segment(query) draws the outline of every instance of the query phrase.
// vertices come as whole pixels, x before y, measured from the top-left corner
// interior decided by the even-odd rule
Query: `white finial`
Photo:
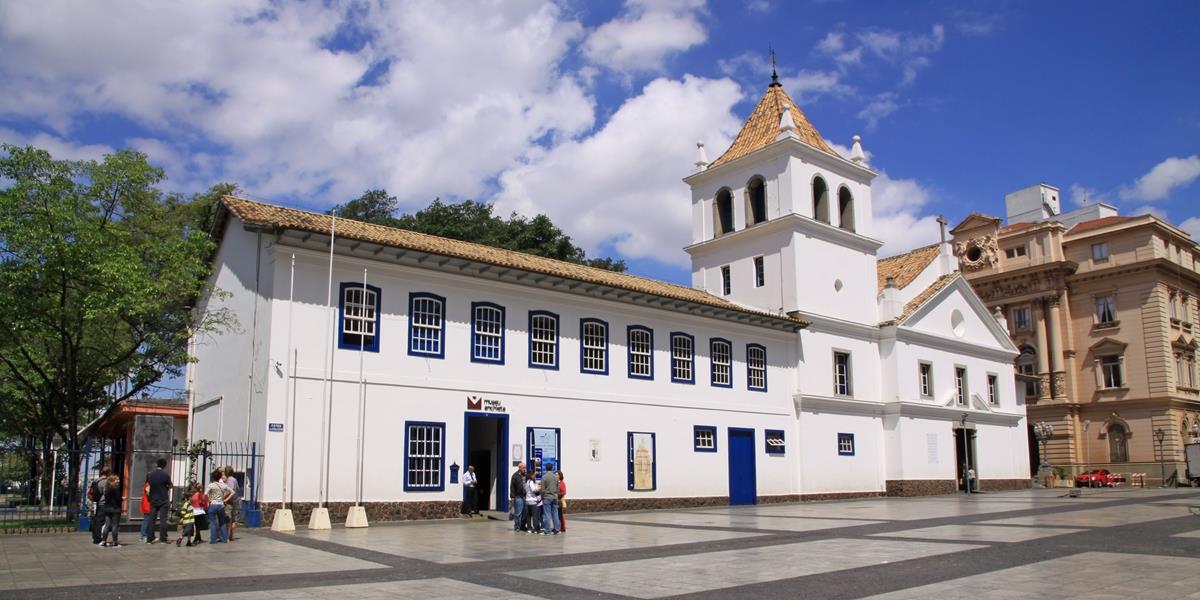
[[[798,138],[796,131],[796,126],[791,113],[789,105],[785,104],[782,107],[779,128],[780,130],[775,140],[781,140],[787,138]]]
[[[864,151],[861,144],[861,137],[857,135],[852,137],[852,145],[849,159],[853,162],[866,166],[866,159]]]
[[[783,104],[780,122],[780,130],[786,132],[795,130],[796,126],[790,111],[790,106],[786,104]]]
[[[697,157],[694,164],[697,172],[705,170],[709,163],[705,149],[704,141],[696,141],[697,153]]]

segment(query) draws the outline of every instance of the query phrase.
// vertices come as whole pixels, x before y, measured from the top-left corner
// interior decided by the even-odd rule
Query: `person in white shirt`
[[[480,514],[477,508],[477,478],[473,465],[468,465],[466,472],[462,476],[463,493],[464,497],[462,513],[468,516],[475,514]]]

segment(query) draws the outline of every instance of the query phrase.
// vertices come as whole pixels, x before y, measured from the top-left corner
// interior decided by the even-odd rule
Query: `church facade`
[[[289,503],[301,520],[313,505],[328,504],[335,519],[359,502],[374,521],[455,514],[462,496],[457,474],[472,464],[481,478],[481,506],[506,510],[508,477],[517,462],[564,471],[573,511],[769,502],[868,495],[949,493],[973,480],[980,490],[1029,486],[1024,397],[1015,393],[1013,363],[1017,355],[1001,316],[991,314],[961,277],[946,242],[880,261],[871,221],[871,172],[857,143],[849,160],[833,151],[778,84],[773,82],[728,150],[710,164],[702,154],[689,178],[693,208],[692,285],[688,287],[232,197],[222,200],[213,286],[225,293],[206,298],[200,310],[222,305],[239,316],[239,330],[192,343],[190,438],[258,441],[266,459],[256,477],[265,503]]]

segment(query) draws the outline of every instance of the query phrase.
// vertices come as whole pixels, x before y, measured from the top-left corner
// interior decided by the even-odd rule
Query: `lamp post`
[[[1087,434],[1091,421],[1086,419],[1083,423],[1083,429],[1085,445],[1084,461],[1084,469],[1085,473],[1089,471],[1090,455],[1090,440],[1088,434]],[[1089,477],[1088,482],[1089,488],[1093,487],[1094,477]]]
[[[1034,425],[1034,435],[1041,448],[1039,470],[1039,478],[1045,481],[1045,477],[1051,467],[1048,458],[1047,449],[1048,443],[1053,435],[1053,426],[1044,422],[1039,422]]]
[[[1160,467],[1160,487],[1166,487],[1165,468],[1165,458],[1163,452],[1163,443],[1167,432],[1163,428],[1159,428],[1154,431],[1154,436],[1158,444],[1158,448]]]

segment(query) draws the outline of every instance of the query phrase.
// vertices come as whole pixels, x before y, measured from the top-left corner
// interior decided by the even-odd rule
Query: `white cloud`
[[[0,128],[0,143],[10,144],[16,146],[33,146],[49,152],[55,159],[78,160],[101,160],[103,156],[115,152],[112,147],[102,144],[84,144],[73,141],[48,133],[38,133],[31,135],[25,135],[6,128]]]
[[[486,183],[539,144],[552,145],[587,132],[594,124],[594,102],[574,78],[562,74],[559,62],[583,36],[583,27],[550,2],[517,1],[495,4],[483,20],[469,4],[421,0],[365,6],[363,16],[331,3],[248,3],[232,0],[161,5],[150,11],[129,2],[109,5],[32,1],[0,3],[0,78],[22,82],[19,93],[0,95],[0,116],[36,121],[69,139],[81,117],[118,116],[137,123],[151,134],[144,138],[172,141],[156,150],[187,156],[188,174],[200,181],[236,180],[252,195],[308,199],[321,192],[322,206],[357,195],[365,188],[384,186],[410,205],[423,204],[433,197],[475,197],[491,192]],[[362,43],[336,50],[325,47],[350,22],[365,30]],[[370,86],[358,84],[371,67],[380,73]],[[173,158],[151,156],[167,164]]]
[[[746,0],[746,6],[747,10],[753,13],[766,13],[772,11],[772,4],[767,0]]]
[[[894,255],[936,242],[940,239],[940,230],[936,215],[922,214],[922,208],[933,200],[932,190],[913,179],[893,179],[882,170],[872,185],[873,217],[875,236],[885,243],[878,253],[882,257]]]
[[[1101,192],[1094,188],[1087,187],[1079,183],[1072,183],[1069,188],[1070,199],[1073,204],[1080,207],[1092,204],[1110,202],[1107,194]]]
[[[1161,219],[1169,222],[1166,211],[1162,208],[1151,205],[1141,205],[1129,211],[1129,215],[1152,215]]]
[[[846,34],[842,32],[830,32],[817,44],[816,49],[819,53],[827,55],[833,58],[835,62],[842,66],[861,63],[863,46],[848,47]]]
[[[872,131],[876,128],[881,120],[898,110],[899,106],[895,100],[895,94],[891,93],[886,93],[881,95],[871,102],[860,111],[857,116],[865,121],[867,130]]]
[[[1121,198],[1126,200],[1153,201],[1160,200],[1168,196],[1174,189],[1188,186],[1200,176],[1200,155],[1193,155],[1185,158],[1170,157],[1155,165],[1151,170],[1136,181],[1133,186],[1124,188],[1120,192]]]
[[[852,92],[854,88],[842,82],[842,75],[836,71],[802,70],[794,75],[781,77],[781,83],[790,93],[798,103],[803,104],[810,102],[823,95],[829,94],[836,95],[844,95]]]
[[[1179,224],[1179,228],[1184,231],[1187,232],[1194,241],[1200,241],[1200,217],[1190,217]]]
[[[731,110],[743,96],[737,85],[728,79],[713,80],[687,76],[682,81],[659,78],[646,85],[640,94],[625,101],[601,129],[588,138],[566,142],[500,175],[501,189],[494,199],[498,213],[515,210],[523,214],[546,213],[590,253],[602,245],[613,244],[623,257],[650,257],[684,267],[688,257],[679,249],[691,242],[691,194],[679,178],[688,173],[695,156],[694,140],[705,140],[712,159],[726,147],[742,122]]]
[[[666,57],[703,43],[707,40],[707,32],[697,17],[697,12],[704,10],[704,0],[680,0],[652,1],[626,1],[626,9],[621,16],[600,26],[587,37],[582,46],[584,55],[593,62],[618,72],[660,71]]]

